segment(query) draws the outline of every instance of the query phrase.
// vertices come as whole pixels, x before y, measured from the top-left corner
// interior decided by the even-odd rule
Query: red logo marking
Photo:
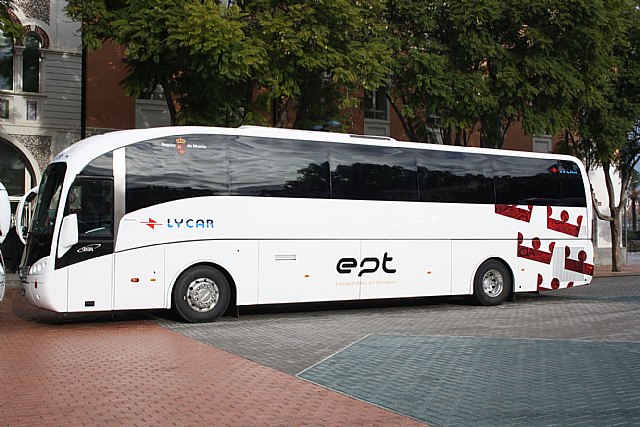
[[[552,212],[552,208],[547,206],[547,225],[548,229],[560,232],[574,237],[578,237],[581,223],[583,218],[580,214],[576,219],[577,225],[569,224],[569,213],[565,210],[562,211],[560,216],[562,220],[558,220],[551,218]]]
[[[560,282],[558,278],[554,278],[551,280],[550,287],[543,286],[543,276],[540,274],[538,274],[537,279],[537,290],[540,291],[551,290],[555,290],[559,289],[560,285]],[[570,286],[573,286],[573,282],[570,282]]]
[[[587,257],[586,251],[582,250],[578,253],[578,260],[569,259],[571,251],[570,247],[565,247],[565,269],[568,270],[588,275],[593,276],[594,270],[594,265],[585,262]]]
[[[533,206],[531,205],[528,206],[528,210],[526,209],[519,208],[515,205],[499,204],[495,204],[495,213],[512,218],[522,221],[526,222],[530,222]]]
[[[555,242],[551,242],[549,245],[549,252],[547,252],[540,250],[541,243],[540,239],[536,237],[532,239],[532,248],[523,245],[523,237],[522,233],[518,233],[518,239],[517,256],[520,257],[547,264],[550,264],[552,258],[553,252],[555,246]]]
[[[141,223],[146,225],[153,229],[155,229],[155,226],[160,226],[164,224],[159,223],[154,220],[150,218],[149,218],[147,222],[142,222],[141,220]]]

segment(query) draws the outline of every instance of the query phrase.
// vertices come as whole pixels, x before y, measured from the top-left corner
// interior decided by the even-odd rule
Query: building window
[[[549,135],[545,135],[541,136],[533,136],[533,144],[532,148],[533,152],[548,153],[552,151],[552,137]]]
[[[13,90],[13,43],[11,38],[5,37],[0,30],[0,89],[5,90]]]
[[[150,100],[157,101],[164,101],[165,97],[164,90],[161,85],[157,85],[153,90],[147,89],[142,90],[138,99]]]
[[[388,121],[388,102],[385,93],[385,89],[381,88],[374,92],[366,91],[364,98],[364,113],[366,119],[374,119]]]
[[[37,101],[26,101],[27,113],[26,118],[31,121],[36,120],[37,120]]]
[[[0,119],[9,119],[9,100],[7,99],[0,99]]]
[[[23,92],[34,92],[36,93],[40,91],[40,55],[41,41],[38,35],[34,33],[29,33],[25,36],[24,43],[25,48],[23,54]]]

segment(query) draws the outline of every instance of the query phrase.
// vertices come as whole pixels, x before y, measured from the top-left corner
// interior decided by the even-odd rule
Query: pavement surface
[[[612,276],[605,268],[598,268],[592,285],[538,294],[519,295],[516,302],[494,307],[475,307],[458,298],[415,299],[383,304],[357,304],[274,307],[244,310],[239,319],[226,317],[215,323],[194,325],[177,322],[161,312],[135,312],[64,316],[29,307],[11,282],[6,299],[0,305],[0,425],[221,425],[244,426],[281,425],[431,425],[436,426],[567,425],[586,426],[640,425],[640,263]]]

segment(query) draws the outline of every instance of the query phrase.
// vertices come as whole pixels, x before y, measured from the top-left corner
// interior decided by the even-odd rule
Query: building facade
[[[11,15],[13,20],[26,28],[23,39],[14,43],[0,33],[0,181],[7,187],[14,210],[21,195],[37,184],[46,165],[57,153],[79,139],[83,131],[87,136],[121,129],[144,128],[170,125],[170,119],[166,103],[160,91],[147,94],[143,100],[125,95],[119,83],[128,74],[123,62],[124,48],[106,42],[101,49],[86,54],[84,66],[80,38],[80,25],[70,20],[64,11],[66,0],[16,0]],[[382,92],[365,94],[363,108],[351,112],[351,131],[355,133],[390,136],[399,140],[407,140],[400,119],[390,106]],[[547,152],[552,151],[554,140],[550,135],[529,137],[517,123],[510,130],[504,148],[513,150]],[[597,245],[606,247],[608,240],[603,232],[598,238]],[[477,135],[471,139],[471,145],[480,145]],[[11,251],[4,250],[5,257],[12,258]],[[10,238],[4,246],[14,244]],[[435,127],[439,118],[433,116]]]
[[[1,37],[0,56],[0,180],[6,186],[14,206],[18,198],[27,190],[38,183],[43,169],[55,154],[79,138],[81,118],[81,52],[78,23],[71,22],[64,13],[63,8],[66,2],[54,0],[20,0],[15,2],[16,8],[11,11],[12,19],[26,28],[24,38],[14,43],[6,37]]]

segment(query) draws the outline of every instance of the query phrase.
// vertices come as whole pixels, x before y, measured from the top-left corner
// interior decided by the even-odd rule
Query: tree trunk
[[[599,209],[594,193],[592,193],[593,204],[596,215],[598,219],[609,222],[612,248],[611,249],[612,264],[611,267],[613,272],[617,272],[621,271],[622,265],[622,261],[620,257],[620,234],[621,227],[620,214],[622,207],[622,202],[616,208],[615,194],[610,173],[610,164],[604,161],[602,165],[608,197],[609,216],[604,214]],[[626,191],[623,187],[623,192]]]
[[[405,133],[410,141],[417,142],[423,142],[421,141],[416,141],[415,134],[412,129],[409,125],[406,119],[403,115],[402,112],[398,106],[391,98],[389,93],[385,91],[385,97],[389,103],[396,115],[399,119]]]
[[[612,248],[612,271],[617,272],[621,271],[622,267],[622,263],[620,249],[620,235],[621,225],[619,215],[616,215],[610,223],[610,229]]]
[[[177,113],[175,105],[173,99],[173,95],[168,82],[162,82],[161,86],[162,86],[166,102],[170,115],[171,126],[175,126],[177,123]]]
[[[620,257],[620,230],[621,232],[620,209],[616,208],[615,192],[610,172],[610,164],[606,163],[602,163],[608,197],[609,201],[608,205],[609,207],[610,217],[609,221],[611,238],[612,250],[611,254],[612,258],[612,272],[621,272],[622,264]]]
[[[293,96],[288,96],[284,102],[276,103],[277,112],[277,116],[273,127],[280,128],[284,127],[285,123],[288,118],[290,109],[293,103]]]

